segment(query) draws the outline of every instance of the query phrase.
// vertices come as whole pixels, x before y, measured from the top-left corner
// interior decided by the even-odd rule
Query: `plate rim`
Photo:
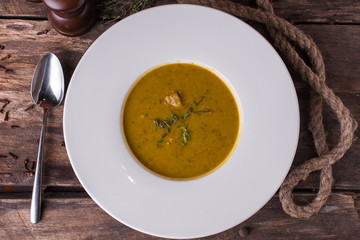
[[[69,149],[68,144],[67,138],[70,138],[66,133],[67,126],[65,121],[67,113],[66,108],[67,104],[67,95],[65,99],[63,120],[64,138],[67,152],[72,167],[75,173],[81,184],[92,199],[108,214],[117,220],[126,225],[141,232],[148,233],[146,234],[164,237],[176,238],[178,239],[209,236],[207,235],[202,235],[198,236],[194,235],[190,235],[186,237],[182,236],[171,236],[158,234],[150,232],[127,223],[127,222],[115,215],[98,201],[96,197],[89,191],[82,178],[78,173],[71,157],[71,153],[67,150]],[[247,25],[251,29],[255,31],[251,26],[239,19],[227,13],[213,8],[196,5],[188,4],[168,4],[154,7],[141,11],[126,18],[135,18],[139,14],[141,14],[146,11],[152,11],[158,8],[176,7],[185,6],[197,8],[205,8],[210,9],[213,11],[220,12],[237,20]],[[121,24],[121,20],[119,23],[115,24],[99,36],[91,45],[86,51],[80,60],[72,75],[71,80],[68,86],[68,90],[72,87],[73,78],[78,68],[81,64],[83,59],[87,56],[86,54],[92,50],[95,42],[103,36],[109,29],[113,29],[116,25]],[[297,100],[298,124],[296,124],[298,127],[297,142],[298,142],[300,131],[300,116],[299,111],[298,100]],[[250,217],[254,214],[266,204],[273,196],[276,191],[265,201],[263,205],[259,206],[257,211],[249,215],[244,221]],[[275,50],[277,56],[280,58],[282,63],[288,75],[289,79],[292,80],[291,76],[281,58]],[[271,45],[261,34],[257,33],[258,37],[263,38],[268,45],[273,49]],[[291,166],[293,160],[291,160],[288,167],[284,177],[283,178],[284,180]],[[296,98],[297,98],[296,91],[295,87],[292,81],[291,81]],[[212,235],[226,230],[228,229],[223,229],[223,230],[211,233],[208,235]],[[296,143],[295,150],[293,153],[292,159],[294,158],[297,147]],[[239,112],[243,113],[241,107],[241,102],[239,103],[240,107]],[[238,138],[242,139],[241,138],[241,130]],[[237,225],[240,223],[235,223],[232,227]]]

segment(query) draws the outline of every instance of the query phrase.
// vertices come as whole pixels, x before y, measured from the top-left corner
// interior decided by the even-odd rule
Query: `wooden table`
[[[80,58],[97,37],[109,27],[98,21],[89,33],[79,37],[66,37],[56,32],[47,19],[42,5],[25,2],[25,0],[0,0],[0,100],[0,169],[0,239],[158,239],[131,229],[116,221],[97,206],[82,188],[72,169],[64,147],[62,124],[62,106],[50,112],[46,138],[45,158],[43,216],[40,223],[36,225],[30,223],[29,218],[30,200],[33,181],[32,167],[36,158],[43,111],[33,104],[30,95],[30,84],[35,66],[44,53],[53,52],[58,56],[63,64],[66,80],[68,81]],[[318,213],[309,219],[294,219],[283,212],[277,194],[258,212],[248,220],[229,230],[204,239],[240,239],[239,229],[245,227],[250,231],[245,239],[360,239],[360,143],[358,138],[351,148],[339,162],[334,165],[334,175],[335,181],[332,194],[327,203]],[[352,112],[355,119],[360,120],[360,0],[322,0],[314,1],[272,0],[276,14],[288,20],[313,37],[323,54],[327,70],[327,80],[328,84]],[[298,93],[301,115],[301,130],[299,143],[293,167],[316,155],[311,135],[307,128],[309,108],[309,88],[288,65]],[[300,184],[295,191],[296,200],[300,202],[311,201],[317,190],[319,173],[313,173],[306,182]],[[325,125],[331,147],[335,144],[338,134],[338,123],[329,108],[325,108]],[[260,32],[268,37],[263,27],[257,24],[249,23]],[[175,3],[174,0],[155,1],[156,5]],[[251,5],[252,0],[241,0],[240,2]]]

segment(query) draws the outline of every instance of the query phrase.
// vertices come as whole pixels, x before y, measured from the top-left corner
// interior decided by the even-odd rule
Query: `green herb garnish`
[[[162,135],[161,139],[165,138],[170,131],[171,125],[177,121],[177,117],[174,113],[173,116],[173,121],[165,120],[162,121],[158,119],[154,119],[155,127],[159,127],[163,129],[167,128],[166,129],[166,130],[164,134]],[[174,116],[176,116],[176,121],[174,117]],[[159,145],[159,142],[158,143]]]
[[[193,104],[196,106],[198,106],[208,94],[209,92],[209,90],[208,90],[203,94],[205,95],[202,95],[199,101],[193,101]]]
[[[162,138],[165,138],[170,131],[170,127],[166,129],[166,131],[162,136]]]
[[[188,131],[187,127],[187,123],[186,125],[185,123],[183,127],[177,127],[181,129],[181,135],[183,139],[184,140],[180,143],[185,146],[186,144],[187,146],[188,142],[191,138],[191,136],[192,132],[190,131]]]
[[[176,123],[179,119],[179,118],[176,114],[172,113],[172,115],[173,121],[171,122]]]
[[[184,122],[187,122],[185,120],[193,114],[195,114],[199,115],[207,113],[208,114],[212,112],[211,110],[207,108],[204,110],[194,111],[193,107],[189,107],[187,112],[183,115],[179,117],[179,116],[174,113],[171,114],[172,119],[170,121],[167,117],[166,120],[164,120],[154,119],[155,126],[164,129],[166,129],[165,133],[163,134],[160,140],[158,140],[158,145],[162,143],[165,140],[163,140],[168,134],[171,130],[171,126],[180,120],[184,123],[184,124],[185,125],[177,127],[181,130],[181,134],[183,141],[180,143],[185,146],[191,138],[192,131],[188,131],[188,125]],[[200,101],[193,101],[193,106],[198,106],[208,94],[210,90],[207,90],[204,95],[203,94],[199,100]]]
[[[193,112],[193,108],[191,106],[189,109],[181,118],[184,120],[189,117],[192,113]]]
[[[170,128],[171,124],[171,123],[169,120],[165,120],[161,121],[158,119],[154,119],[154,122],[156,127],[164,128],[168,127],[166,128]]]
[[[199,111],[193,111],[192,113],[200,115],[203,113],[207,113],[208,114],[213,112],[211,110],[207,108],[207,109]]]
[[[159,124],[160,121],[158,119],[154,119],[155,126],[157,127],[161,126]]]

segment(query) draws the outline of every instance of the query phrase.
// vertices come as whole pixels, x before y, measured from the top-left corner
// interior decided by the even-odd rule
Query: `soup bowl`
[[[76,175],[84,188],[95,202],[110,215],[125,225],[145,233],[157,236],[173,238],[194,238],[215,234],[230,228],[244,221],[260,209],[272,197],[283,181],[290,167],[296,150],[299,133],[299,111],[297,98],[293,83],[285,65],[277,53],[263,37],[247,24],[236,18],[223,12],[209,8],[191,5],[166,5],[145,10],[126,18],[113,26],[100,36],[85,53],[75,70],[70,83],[65,101],[64,116],[64,137],[69,158]],[[233,90],[239,105],[241,124],[241,137],[228,160],[217,170],[203,177],[186,181],[175,181],[163,178],[151,173],[135,160],[128,148],[122,131],[121,118],[127,94],[137,79],[148,70],[162,64],[176,62],[205,64],[226,80]]]

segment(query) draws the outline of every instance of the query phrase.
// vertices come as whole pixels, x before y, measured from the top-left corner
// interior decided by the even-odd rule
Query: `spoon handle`
[[[44,113],[41,131],[40,139],[39,144],[38,155],[37,159],[35,176],[33,189],[32,196],[30,214],[30,218],[31,222],[35,224],[39,222],[41,213],[41,199],[42,185],[42,181],[43,149],[43,145],[45,136],[46,126],[47,117],[48,113],[48,109],[44,108]]]

